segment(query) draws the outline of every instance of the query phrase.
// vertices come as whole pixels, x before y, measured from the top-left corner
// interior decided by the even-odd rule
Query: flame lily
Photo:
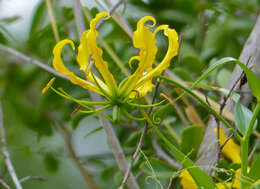
[[[93,91],[105,97],[111,106],[119,106],[130,101],[131,100],[145,96],[149,92],[151,91],[154,86],[152,82],[152,78],[156,77],[169,67],[171,59],[178,54],[178,36],[175,30],[168,27],[168,25],[161,25],[154,30],[154,32],[150,31],[150,28],[155,26],[156,21],[153,17],[149,16],[144,17],[138,21],[136,30],[133,37],[133,46],[140,49],[139,55],[132,57],[129,61],[129,65],[134,60],[139,60],[138,67],[132,75],[125,79],[118,85],[117,84],[112,74],[108,68],[108,63],[104,61],[102,56],[103,52],[101,48],[98,47],[97,42],[98,32],[96,28],[97,23],[102,19],[106,20],[111,17],[108,12],[104,12],[96,15],[96,16],[90,23],[90,28],[83,33],[80,40],[80,44],[78,48],[77,61],[81,71],[85,72],[86,80],[77,76],[66,67],[61,59],[62,49],[66,44],[70,44],[73,50],[75,49],[74,43],[71,40],[67,39],[61,41],[54,47],[53,54],[54,54],[53,65],[54,69],[60,73],[69,77],[70,81],[74,84],[79,86],[85,89]],[[164,58],[158,66],[154,67],[153,66],[156,54],[158,50],[156,46],[156,35],[161,29],[168,38],[168,43],[169,43],[167,52]],[[100,78],[91,70],[94,65],[102,78]],[[147,21],[152,21],[152,25],[145,25]],[[63,91],[63,95],[67,96]],[[85,104],[89,104],[86,101]]]

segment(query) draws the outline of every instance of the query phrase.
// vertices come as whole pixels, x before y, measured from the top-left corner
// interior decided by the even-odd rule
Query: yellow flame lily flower
[[[234,163],[240,164],[241,162],[240,150],[240,146],[239,145],[235,143],[233,139],[229,139],[227,143],[225,145],[221,151],[222,153]],[[225,135],[224,130],[220,128],[219,133],[219,143],[221,147],[228,139]],[[214,129],[215,134],[217,133],[217,129]]]
[[[108,63],[104,61],[102,56],[103,52],[101,48],[98,47],[97,42],[98,32],[96,28],[97,23],[102,19],[106,20],[111,17],[108,12],[103,12],[96,15],[96,16],[90,23],[90,28],[83,33],[80,40],[80,44],[78,48],[77,61],[81,71],[85,72],[86,80],[77,76],[66,67],[61,59],[62,49],[66,44],[70,44],[73,49],[75,49],[74,43],[71,40],[67,39],[60,41],[54,48],[53,52],[54,56],[53,63],[54,68],[60,73],[69,77],[72,83],[80,86],[85,89],[93,91],[107,98],[113,105],[118,105],[136,97],[144,97],[154,86],[152,83],[152,79],[160,74],[169,67],[171,59],[178,54],[178,36],[175,30],[170,28],[166,25],[162,25],[156,28],[153,33],[150,28],[155,26],[156,21],[153,17],[149,16],[144,17],[138,21],[136,30],[133,37],[133,46],[140,49],[139,55],[131,58],[129,62],[130,64],[134,60],[139,60],[138,67],[134,73],[126,79],[122,81],[120,85],[117,84],[112,74],[108,68]],[[162,30],[167,37],[169,43],[167,52],[164,58],[158,66],[154,67],[153,66],[156,54],[158,50],[156,46],[156,34]],[[103,78],[100,78],[92,72],[92,66],[95,66],[96,69]],[[152,21],[153,25],[145,25],[147,21]]]

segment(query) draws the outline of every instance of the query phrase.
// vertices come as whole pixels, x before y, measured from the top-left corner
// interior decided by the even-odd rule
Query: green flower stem
[[[129,105],[137,107],[144,108],[154,107],[160,105],[166,101],[167,100],[163,100],[155,104],[146,104],[148,105],[141,104],[137,104],[129,102],[128,103]]]
[[[173,80],[169,79],[168,78],[163,76],[159,76],[160,78],[165,80],[166,81],[175,85],[182,89],[189,94],[194,98],[213,114],[215,116],[231,131],[239,142],[243,141],[242,140],[242,138],[239,134],[228,122],[209,105],[205,102],[192,91],[188,88],[185,87],[179,83]]]
[[[258,101],[254,111],[253,116],[250,122],[250,124],[248,130],[246,134],[243,138],[240,143],[241,145],[241,155],[242,159],[241,170],[241,177],[242,175],[241,184],[241,189],[243,189],[247,188],[247,176],[248,158],[248,151],[249,141],[251,134],[252,134],[254,125],[257,118],[257,116],[260,110],[260,101]]]

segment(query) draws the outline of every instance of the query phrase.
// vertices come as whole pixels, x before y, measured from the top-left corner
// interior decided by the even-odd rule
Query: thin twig
[[[124,0],[118,0],[117,3],[116,3],[110,8],[108,12],[109,12],[110,15],[112,15],[115,10],[120,6],[123,1]],[[102,21],[98,23],[96,28],[99,29],[104,22],[104,20],[102,20]]]
[[[142,147],[144,140],[144,138],[149,126],[148,122],[146,119],[145,125],[143,129],[142,134],[141,136],[135,152],[132,157],[126,173],[124,176],[124,178],[120,187],[122,189],[123,189],[126,183],[129,176],[129,174],[131,170],[135,160],[137,157]],[[159,87],[160,83],[161,82],[157,82],[155,89],[154,95],[152,100],[151,104],[154,104]],[[148,115],[150,115],[153,109],[153,107],[152,106],[149,110]]]
[[[3,120],[3,114],[2,105],[0,101],[0,123],[1,141],[1,151],[5,161],[5,163],[7,167],[9,173],[13,181],[16,188],[18,189],[22,189],[22,187],[21,183],[20,183],[13,166],[7,149],[6,139],[4,127]]]
[[[47,8],[51,22],[52,27],[54,34],[56,42],[59,42],[60,40],[59,34],[58,31],[55,17],[53,11],[50,0],[45,0],[47,7]]]
[[[24,62],[31,63],[41,68],[46,71],[51,73],[59,77],[64,79],[69,80],[69,78],[68,77],[61,74],[49,66],[35,59],[31,58],[28,56],[18,51],[6,46],[2,44],[0,44],[0,50],[1,50],[10,54],[18,58],[22,61]]]
[[[10,187],[4,180],[0,179],[0,184],[6,189],[12,189]]]
[[[220,152],[222,150],[227,143],[234,135],[232,133],[220,147]]]
[[[81,173],[88,185],[91,189],[97,189],[98,187],[95,181],[93,176],[88,170],[82,163],[80,159],[77,155],[75,150],[73,146],[71,133],[70,132],[63,124],[61,124],[57,125],[57,128],[60,129],[60,130],[63,135],[68,149],[70,153],[72,159],[73,159]]]
[[[162,159],[173,167],[177,169],[180,169],[181,168],[180,164],[174,161],[173,160],[170,156],[167,155],[161,148],[155,139],[152,140],[153,147],[155,151],[158,158]]]
[[[115,10],[114,12],[110,12],[110,14],[118,24],[132,40],[133,38],[133,32],[130,26],[129,25],[129,24],[125,18],[118,14],[117,13]],[[112,10],[112,8],[110,9],[106,8],[106,6],[103,2],[99,0],[95,0],[104,10],[108,12]]]
[[[44,177],[40,176],[29,176],[25,177],[21,179],[20,178],[20,183],[23,183],[30,180],[42,181],[46,181],[46,179]]]
[[[219,121],[215,116],[215,120],[217,124],[217,131],[218,151],[216,162],[216,167],[218,167],[218,164],[220,159],[221,151],[229,140],[230,140],[233,135],[230,135],[221,147],[220,142],[220,128]],[[226,105],[227,100],[229,99],[233,91],[238,83],[242,78],[244,74],[243,73],[245,72],[242,72],[238,79],[236,81],[233,85],[229,91],[228,95],[224,97],[223,101],[220,106],[219,113],[221,116]],[[251,58],[250,56],[249,58],[246,65],[247,66]]]

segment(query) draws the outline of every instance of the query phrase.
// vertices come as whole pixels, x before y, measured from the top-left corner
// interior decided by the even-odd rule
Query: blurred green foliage
[[[3,103],[7,140],[16,169],[20,178],[30,175],[34,175],[47,177],[47,181],[43,183],[32,181],[25,183],[26,188],[54,188],[86,188],[84,181],[66,148],[62,136],[57,128],[61,124],[69,125],[75,132],[82,127],[85,131],[92,122],[88,123],[89,117],[97,119],[96,115],[73,114],[72,113],[78,106],[74,103],[64,99],[50,91],[42,97],[41,90],[53,75],[38,68],[29,62],[22,62],[16,58],[0,51],[0,90]],[[155,17],[159,24],[167,24],[179,33],[181,40],[181,46],[179,55],[173,62],[170,68],[173,72],[185,81],[193,81],[200,76],[205,69],[217,59],[227,56],[238,58],[244,44],[255,22],[260,9],[260,0],[215,0],[166,0],[162,1],[154,0],[128,0],[126,4],[126,10],[122,15],[130,24],[131,28],[135,31],[137,20],[146,15],[151,15]],[[44,0],[40,0],[36,6],[30,18],[30,27],[26,34],[26,42],[12,35],[12,31],[8,31],[8,26],[22,19],[16,16],[0,18],[0,43],[7,45],[43,62],[47,65],[51,65],[53,48],[56,43],[45,2]],[[167,127],[160,128],[171,142],[177,146],[192,159],[195,158],[203,136],[203,130],[201,126],[194,126],[185,128],[175,109],[169,105],[156,108],[152,114],[153,121],[157,123],[167,120],[175,135],[171,134]],[[157,136],[146,136],[143,149],[143,153],[148,157],[148,162],[140,153],[133,168],[142,188],[156,188],[157,178],[164,187],[168,186],[169,180],[175,173],[176,169],[155,156],[155,152],[151,140]],[[87,146],[88,155],[80,152],[87,147],[76,145],[78,154],[83,154],[87,160],[87,164],[101,188],[116,188],[123,178],[112,155],[105,156],[107,152],[92,155],[92,151],[96,146]],[[129,58],[138,52],[132,46],[132,41],[114,20],[110,19],[100,29],[100,35],[116,53],[130,72],[134,72],[136,64],[131,70],[128,65]],[[60,0],[55,0],[52,4],[56,19],[59,34],[61,39],[70,38],[78,45],[79,44],[72,4],[67,4]],[[114,126],[121,143],[129,159],[134,151],[141,132],[135,130],[143,127],[144,122],[138,121],[134,131],[130,126],[134,123],[130,120],[122,116],[122,122]],[[204,83],[226,88],[233,66],[227,66],[216,72]],[[88,92],[57,77],[55,87],[61,87],[73,97],[84,99],[90,98]],[[63,57],[66,65],[73,71],[80,75],[75,58],[76,53],[65,47]],[[119,82],[125,77],[108,53],[104,51],[104,58],[109,64],[109,68]],[[160,35],[158,39],[159,50],[157,60],[161,60],[167,49],[166,40]],[[89,141],[90,136],[98,144],[99,139],[97,134],[105,131],[93,132],[84,139],[84,135],[90,132],[84,132],[80,139],[74,137],[75,145],[84,140]],[[205,123],[209,117],[208,113],[194,103],[195,108]],[[97,12],[104,11],[91,0],[93,6],[90,11],[93,17]],[[158,142],[162,149],[173,159],[174,155],[159,140]],[[175,98],[179,93],[169,88],[171,95]],[[209,92],[212,98],[217,100],[219,96],[214,92]],[[176,184],[175,188],[180,188],[177,174],[174,178]],[[134,115],[139,116],[135,109],[129,107],[129,111]],[[259,165],[259,151],[258,147],[256,154],[258,154],[255,164]],[[254,146],[256,139],[252,139],[250,149]],[[181,110],[185,109],[185,105],[179,103]],[[96,124],[93,130],[99,128],[100,124]],[[225,167],[229,168],[230,162],[226,162]],[[7,181],[12,185],[8,174]],[[86,27],[90,23],[85,19]],[[1,4],[0,0],[0,9],[5,9]],[[144,100],[138,101],[145,104]],[[152,172],[149,163],[154,170]],[[152,179],[147,178],[150,175]],[[119,12],[123,9],[119,8]]]

